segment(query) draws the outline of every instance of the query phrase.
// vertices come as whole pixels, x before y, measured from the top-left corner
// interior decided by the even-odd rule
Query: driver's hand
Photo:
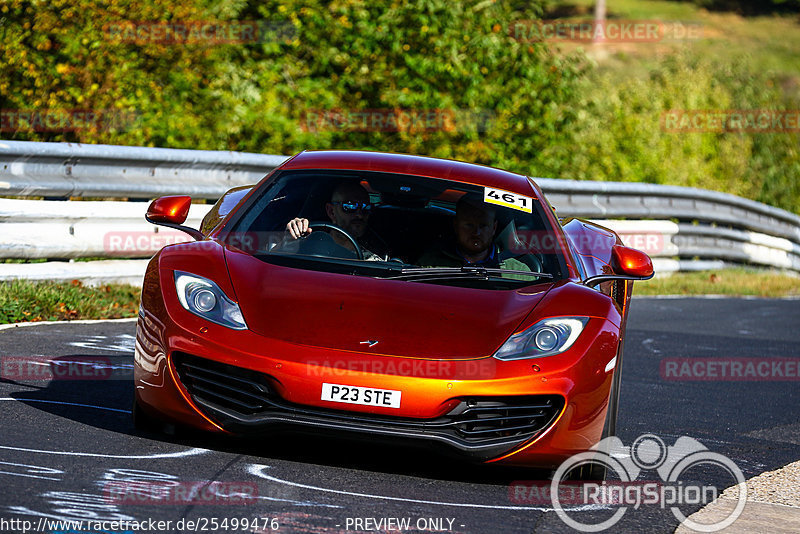
[[[309,235],[312,231],[309,227],[309,220],[302,218],[296,218],[287,223],[286,230],[293,239],[297,239],[303,236]]]

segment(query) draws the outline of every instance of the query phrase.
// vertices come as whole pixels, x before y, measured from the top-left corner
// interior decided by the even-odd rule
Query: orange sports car
[[[139,428],[163,421],[218,433],[253,435],[298,430],[416,442],[476,461],[551,467],[614,433],[626,321],[633,282],[653,276],[652,262],[644,253],[623,246],[615,232],[582,220],[559,221],[536,183],[529,177],[475,164],[406,155],[353,151],[306,151],[289,159],[257,184],[230,190],[214,205],[197,230],[183,226],[191,200],[186,196],[161,197],[149,206],[147,220],[188,232],[196,241],[166,246],[153,257],[146,270],[136,335],[134,419]]]

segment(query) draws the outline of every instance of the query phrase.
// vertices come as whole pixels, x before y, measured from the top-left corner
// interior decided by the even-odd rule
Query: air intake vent
[[[182,383],[193,396],[198,395],[224,407],[245,415],[255,414],[267,409],[268,405],[266,401],[270,394],[271,390],[265,377],[260,373],[180,353],[174,356],[175,365]]]
[[[560,396],[537,396],[520,398],[506,397],[498,400],[468,399],[448,415],[453,419],[452,424],[458,434],[468,440],[483,440],[533,434],[548,425],[560,411],[563,403]]]

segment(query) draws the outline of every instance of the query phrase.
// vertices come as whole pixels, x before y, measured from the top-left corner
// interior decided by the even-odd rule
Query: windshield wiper
[[[537,277],[553,278],[552,274],[533,271],[509,270],[497,268],[478,266],[465,266],[461,267],[412,267],[400,269],[400,274],[396,276],[387,277],[388,279],[409,280],[434,279],[456,278],[469,277],[479,277],[488,280],[494,275],[505,275],[509,274],[530,276]]]

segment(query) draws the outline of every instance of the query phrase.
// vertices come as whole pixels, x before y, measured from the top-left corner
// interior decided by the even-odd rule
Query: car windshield
[[[221,237],[226,244],[253,255],[266,262],[297,268],[390,279],[505,290],[564,278],[565,261],[539,199],[492,188],[439,179],[393,173],[309,170],[280,172],[251,197],[228,226],[230,230]]]

